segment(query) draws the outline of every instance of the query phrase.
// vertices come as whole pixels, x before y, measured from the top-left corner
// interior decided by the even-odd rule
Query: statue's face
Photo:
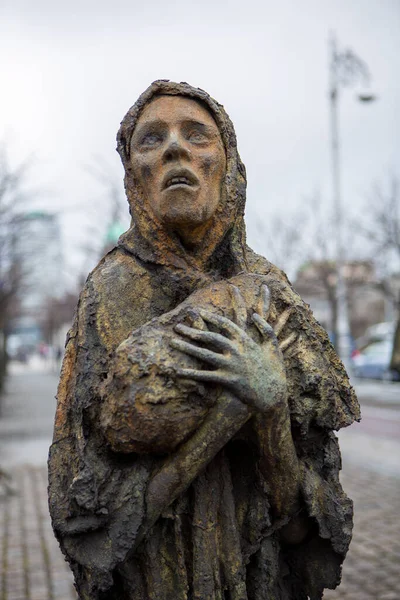
[[[213,216],[220,201],[226,169],[226,159],[223,143],[217,126],[210,113],[196,101],[184,97],[167,95],[158,97],[146,106],[139,118],[131,140],[131,163],[136,184],[140,186],[147,201],[158,220],[166,226],[177,231],[193,230],[207,223]]]

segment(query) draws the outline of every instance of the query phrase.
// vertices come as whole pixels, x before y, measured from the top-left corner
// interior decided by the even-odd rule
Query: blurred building
[[[54,299],[61,298],[65,290],[63,279],[63,259],[61,241],[61,230],[58,215],[43,211],[32,211],[21,216],[19,220],[19,234],[16,240],[14,250],[22,267],[23,275],[23,285],[19,300],[18,313],[13,322],[12,333],[24,339],[28,345],[37,343],[42,337],[43,322],[45,321],[49,303]]]

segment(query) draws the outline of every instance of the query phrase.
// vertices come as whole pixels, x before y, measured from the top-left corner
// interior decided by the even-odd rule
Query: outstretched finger
[[[269,339],[276,340],[276,336],[274,331],[270,324],[263,318],[258,314],[253,312],[252,319],[261,335],[265,339]]]
[[[240,340],[247,337],[244,330],[227,318],[201,309],[199,313],[203,320],[213,325],[219,329],[223,333],[229,337]]]
[[[288,337],[279,344],[279,347],[282,352],[284,352],[296,341],[298,337],[297,333],[293,332],[288,336]]]
[[[214,383],[222,385],[234,385],[236,381],[235,375],[230,375],[224,372],[218,371],[213,371],[190,369],[176,369],[176,376],[186,379],[192,379],[198,381]]]
[[[244,299],[238,287],[230,284],[228,288],[232,299],[233,313],[233,319],[236,324],[242,329],[246,329],[247,315],[247,311]]]
[[[276,335],[278,337],[286,324],[289,318],[292,311],[292,307],[289,307],[280,315],[273,327]]]
[[[256,311],[260,316],[266,320],[268,320],[270,308],[271,299],[270,290],[266,284],[261,284],[258,302]]]
[[[302,343],[302,339],[300,335],[298,335],[296,341],[289,346],[284,353],[286,358],[289,359],[293,358],[301,352],[302,352],[303,347]]]
[[[174,338],[170,339],[170,345],[174,348],[184,353],[204,361],[216,367],[223,367],[227,366],[229,362],[227,358],[223,355],[204,348],[200,348],[182,340]]]
[[[192,309],[188,311],[187,315],[189,319],[191,327],[195,328],[202,331],[207,331],[207,327],[205,323],[200,316],[197,311],[196,311]]]
[[[234,353],[237,347],[227,338],[218,333],[206,331],[200,331],[196,328],[189,327],[183,324],[177,324],[174,329],[176,332],[194,341],[213,346],[219,350]]]

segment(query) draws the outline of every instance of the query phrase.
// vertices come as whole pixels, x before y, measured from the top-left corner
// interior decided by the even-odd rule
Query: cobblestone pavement
[[[76,596],[73,589],[72,577],[53,536],[47,509],[47,475],[44,467],[21,466],[16,469],[13,482],[16,494],[0,498],[0,600],[75,600]],[[400,560],[400,478],[362,468],[358,465],[347,464],[342,477],[343,486],[355,503],[355,530],[350,550],[344,565],[342,583],[337,590],[325,592],[324,600],[398,600],[400,596],[399,568]]]
[[[52,531],[47,505],[47,470],[43,467],[24,466],[14,470],[12,484],[15,494],[0,497],[0,600],[76,600],[70,570],[61,553]]]
[[[400,600],[400,477],[384,475],[357,465],[347,464],[342,475],[342,484],[346,492],[354,500],[354,527],[353,538],[349,552],[343,566],[342,583],[335,591],[326,591],[323,600]]]

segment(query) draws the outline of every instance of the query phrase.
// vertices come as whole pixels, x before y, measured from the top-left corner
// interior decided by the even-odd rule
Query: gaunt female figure
[[[54,530],[74,573],[81,600],[301,600],[322,598],[323,588],[339,585],[341,565],[351,539],[352,505],[339,484],[340,454],[334,431],[359,419],[359,407],[345,372],[324,331],[281,271],[246,247],[244,221],[246,177],[237,149],[233,126],[223,108],[205,93],[184,83],[154,82],[124,117],[118,136],[118,148],[125,170],[125,186],[132,218],[131,227],[88,277],[67,342],[59,390],[54,436],[49,459],[49,498]]]

